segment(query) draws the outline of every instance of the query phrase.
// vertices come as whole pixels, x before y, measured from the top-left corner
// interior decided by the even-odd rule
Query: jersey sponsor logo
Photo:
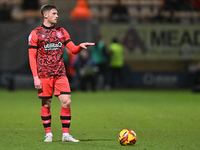
[[[58,50],[58,48],[62,47],[62,43],[60,42],[58,43],[46,43],[48,44],[44,45],[44,49],[45,51],[52,50]]]

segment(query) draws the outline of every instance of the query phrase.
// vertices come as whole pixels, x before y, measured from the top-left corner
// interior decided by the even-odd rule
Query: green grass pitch
[[[81,141],[80,143],[68,143],[61,142],[62,131],[59,117],[60,113],[60,103],[58,98],[54,97],[52,103],[52,132],[54,136],[52,143],[45,143],[43,142],[45,134],[40,116],[40,107],[41,103],[37,96],[36,90],[17,90],[12,92],[2,89],[0,91],[0,150],[60,150],[64,149],[73,150],[124,150],[128,149],[139,150],[198,150],[200,147],[200,116],[200,94],[192,92],[188,90],[139,90],[135,89],[131,90],[125,90],[101,91],[95,93],[91,92],[72,92],[72,103],[71,107],[72,111],[72,119],[70,132],[73,136]],[[134,130],[137,134],[138,140],[134,146],[121,146],[118,142],[118,133],[124,128],[129,128]]]

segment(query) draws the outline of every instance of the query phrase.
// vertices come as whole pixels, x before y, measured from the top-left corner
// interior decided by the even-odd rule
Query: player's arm
[[[33,75],[34,81],[34,85],[36,89],[42,89],[42,84],[38,76],[37,71],[37,60],[36,62],[37,54],[37,49],[29,48],[29,61],[31,70]]]
[[[29,48],[29,62],[30,66],[33,76],[34,77],[38,76],[37,69],[37,60],[36,62],[37,56],[37,49]]]
[[[36,47],[37,43],[36,41],[38,40],[35,38],[34,37],[34,33],[31,33],[29,37],[29,43],[28,47],[29,55],[29,62],[31,70],[33,75],[35,88],[38,89],[42,89],[42,84],[38,76],[37,69],[37,45]]]
[[[87,43],[82,43],[77,46],[71,41],[69,41],[66,45],[66,46],[73,54],[77,54],[83,49],[87,49],[87,46],[93,45],[96,43],[92,43],[86,42]]]

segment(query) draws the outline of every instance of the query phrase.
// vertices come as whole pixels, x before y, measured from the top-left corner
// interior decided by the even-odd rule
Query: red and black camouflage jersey
[[[37,62],[37,72],[39,77],[42,78],[47,78],[51,76],[65,76],[66,72],[63,60],[63,52],[64,46],[68,46],[66,45],[71,41],[70,36],[66,30],[62,27],[55,26],[51,27],[47,27],[43,25],[42,25],[37,28],[33,30],[32,31],[29,36],[29,40],[28,45],[29,50],[33,49],[37,49],[37,56],[36,60]]]

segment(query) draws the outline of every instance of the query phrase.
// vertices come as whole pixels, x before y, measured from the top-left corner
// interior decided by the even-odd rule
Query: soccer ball
[[[120,131],[118,138],[119,143],[124,146],[127,145],[133,146],[136,142],[137,141],[137,137],[135,132],[133,130],[129,129],[122,129],[124,130]]]

